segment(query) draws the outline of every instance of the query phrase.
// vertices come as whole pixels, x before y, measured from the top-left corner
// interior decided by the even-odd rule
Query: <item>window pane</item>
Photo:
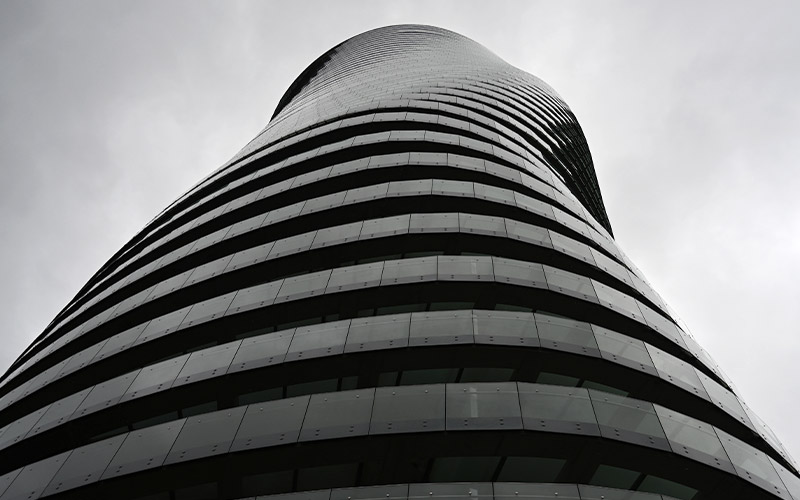
[[[236,253],[226,267],[224,272],[229,272],[233,270],[254,265],[258,263],[266,261],[267,257],[272,249],[274,242],[270,242],[265,244],[243,250]]]
[[[136,370],[101,383],[94,386],[89,394],[69,420],[71,420],[111,406],[116,404],[127,390],[141,370]]]
[[[410,233],[443,232],[458,232],[459,228],[458,213],[427,213],[425,214],[411,214],[409,230]]]
[[[275,241],[267,259],[269,260],[306,251],[310,248],[316,234],[316,231],[312,231],[305,233],[289,237]]]
[[[317,248],[345,243],[359,239],[362,227],[362,222],[358,222],[328,228],[324,228],[317,231],[310,248]]]
[[[364,264],[335,269],[332,271],[330,279],[326,288],[326,293],[338,292],[363,288],[379,286],[384,265],[382,261],[377,263]]]
[[[506,229],[510,238],[515,239],[536,245],[549,248],[554,248],[550,237],[550,233],[547,229],[517,221],[510,219],[506,219]]]
[[[376,389],[375,399],[370,430],[370,434],[379,434],[411,432],[443,431],[445,427],[445,387],[442,383],[437,385],[424,385],[389,387],[384,387]]]
[[[91,390],[90,387],[59,400],[51,404],[35,424],[26,437],[30,437],[66,422],[84,400]]]
[[[666,437],[652,404],[644,401],[614,395],[589,389],[589,392],[598,422],[600,426],[601,435],[607,438],[619,440],[663,450],[670,451]]]
[[[592,285],[592,281],[582,276],[545,265],[543,266],[549,289],[553,291],[595,303],[599,303],[597,296]]]
[[[308,406],[309,396],[299,396],[299,397],[284,399],[263,403],[252,404],[248,406],[243,419],[229,451],[233,452],[292,443],[297,441],[305,413]]]
[[[246,411],[247,405],[189,417],[181,430],[164,463],[168,464],[190,460],[227,453]]]
[[[300,441],[307,441],[363,435],[368,434],[375,388],[312,395],[300,435]]]
[[[446,422],[447,430],[491,429],[522,429],[522,421],[516,383],[510,382],[497,383],[447,384],[446,392]]]
[[[3,495],[3,499],[31,499],[40,497],[48,484],[62,466],[71,452],[67,451],[23,467]]]
[[[550,231],[550,236],[554,249],[565,254],[592,265],[596,265],[590,247],[584,244],[562,235],[553,231]]]
[[[291,361],[338,354],[343,352],[349,326],[350,320],[339,321],[297,328],[284,361]]]
[[[592,279],[592,284],[597,294],[600,304],[605,306],[639,322],[645,323],[644,317],[637,305],[637,302],[631,297],[617,290],[596,281]]]
[[[537,431],[559,432],[599,436],[600,432],[589,395],[588,389],[538,384],[518,383],[523,422],[525,429]]]
[[[169,359],[143,368],[121,399],[120,403],[161,391],[169,389],[174,381],[177,377],[190,354],[186,354],[177,358]]]
[[[424,180],[394,181],[389,183],[389,187],[387,192],[387,196],[409,196],[430,195],[432,187],[432,179],[428,179]]]
[[[698,420],[655,404],[654,407],[674,453],[685,456],[731,473],[735,473],[733,466],[727,456],[721,443],[712,426]]]
[[[239,290],[236,294],[226,313],[226,316],[232,314],[239,313],[267,306],[273,303],[278,292],[283,283],[283,280],[279,280]]]
[[[592,356],[600,357],[600,352],[590,324],[565,318],[540,313],[536,313],[535,317],[539,336],[542,347]]]
[[[132,473],[151,468],[161,467],[184,424],[186,419],[174,421],[130,432],[100,479],[106,479]]]
[[[363,222],[363,226],[359,238],[361,240],[391,236],[399,234],[407,234],[410,221],[410,215],[402,215],[370,220]]]
[[[667,353],[648,344],[645,345],[647,349],[660,377],[683,389],[704,399],[710,400],[699,378],[695,369],[687,363]]]
[[[476,343],[526,346],[535,347],[540,345],[533,314],[531,313],[507,311],[488,311],[474,310],[473,315],[473,324]]]
[[[244,339],[235,355],[227,373],[233,373],[244,370],[254,369],[283,362],[291,342],[295,329],[290,329],[266,334],[255,337]]]
[[[542,264],[528,262],[510,259],[496,257],[492,257],[495,281],[502,283],[507,283],[537,288],[547,289],[547,284]]]
[[[241,340],[197,351],[192,353],[174,383],[173,387],[195,382],[225,374],[242,342]]]
[[[429,345],[444,344],[473,343],[473,323],[471,311],[439,311],[437,312],[423,312],[411,314],[409,345]]]
[[[494,276],[492,265],[492,258],[480,256],[475,257],[463,256],[440,256],[438,259],[438,280],[461,281],[494,281]]]
[[[331,270],[327,270],[285,279],[282,286],[275,299],[275,303],[290,301],[323,294],[327,285],[331,274]]]
[[[180,329],[186,328],[222,317],[226,312],[234,299],[237,292],[230,292],[230,293],[205,300],[194,304],[178,328]]]
[[[77,448],[68,458],[45,490],[45,495],[50,495],[97,482],[128,434],[123,434]]]
[[[421,282],[426,281],[433,281],[437,279],[437,257],[426,257],[424,258],[418,258],[388,261],[384,262],[384,268],[381,280],[381,285]]]
[[[591,325],[602,356],[605,359],[654,376],[659,375],[655,367],[643,342],[639,340],[628,337],[619,333],[595,325]]]
[[[776,471],[766,455],[747,444],[715,427],[716,433],[720,439],[722,445],[740,477],[762,488],[771,493],[776,494],[782,498],[787,498],[788,494]]]
[[[402,347],[408,346],[411,314],[399,314],[352,319],[346,342],[345,352],[353,352]]]

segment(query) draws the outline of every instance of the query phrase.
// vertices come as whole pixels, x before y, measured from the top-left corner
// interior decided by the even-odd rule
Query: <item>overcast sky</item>
[[[800,2],[531,2],[379,2],[25,1],[0,2],[0,283],[1,372],[73,296],[88,278],[153,216],[202,177],[230,158],[266,124],[284,90],[310,62],[334,45],[360,32],[387,24],[416,23],[439,25],[473,38],[516,66],[542,78],[558,91],[575,112],[587,137],[616,239],[734,381],[741,395],[774,429],[796,458],[800,458],[800,434],[797,366],[800,349],[800,89]]]

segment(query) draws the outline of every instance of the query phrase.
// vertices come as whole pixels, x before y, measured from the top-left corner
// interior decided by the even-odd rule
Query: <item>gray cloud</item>
[[[747,401],[776,431],[788,447],[800,456],[800,431],[792,423],[799,410],[794,365],[800,353],[800,290],[794,281],[800,276],[800,176],[796,159],[800,157],[800,102],[795,95],[800,85],[800,33],[796,28],[800,6],[790,2],[653,2],[554,3],[524,2],[327,2],[282,4],[261,2],[5,2],[0,5],[0,159],[4,179],[0,186],[0,219],[3,235],[0,257],[3,347],[0,368],[4,369],[99,267],[147,221],[192,184],[229,158],[265,125],[280,96],[297,74],[323,51],[354,34],[381,25],[408,22],[436,24],[476,39],[515,65],[545,79],[571,104],[587,135],[617,240],[732,378]]]

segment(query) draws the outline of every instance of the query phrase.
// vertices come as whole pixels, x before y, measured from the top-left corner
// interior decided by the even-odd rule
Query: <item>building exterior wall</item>
[[[312,63],[288,89],[268,126],[236,156],[166,208],[97,272],[0,380],[0,498],[228,499],[287,494],[310,499],[473,497],[684,499],[777,498],[800,500],[797,466],[771,431],[734,392],[728,380],[615,243],[584,136],[571,110],[546,83],[512,66],[468,38],[436,27],[407,25],[376,29],[341,43]]]

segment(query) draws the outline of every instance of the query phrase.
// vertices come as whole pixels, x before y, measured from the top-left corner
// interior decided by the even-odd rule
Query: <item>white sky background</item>
[[[590,145],[606,205],[618,242],[726,371],[748,403],[773,427],[793,455],[800,459],[798,368],[800,352],[800,98],[800,2],[528,2],[201,2],[4,1],[0,4],[0,304],[0,372],[19,354],[90,277],[119,248],[166,205],[244,146],[267,122],[284,90],[309,63],[335,44],[370,28],[399,23],[433,24],[459,32],[488,47],[509,62],[544,79],[562,95],[578,117]]]

